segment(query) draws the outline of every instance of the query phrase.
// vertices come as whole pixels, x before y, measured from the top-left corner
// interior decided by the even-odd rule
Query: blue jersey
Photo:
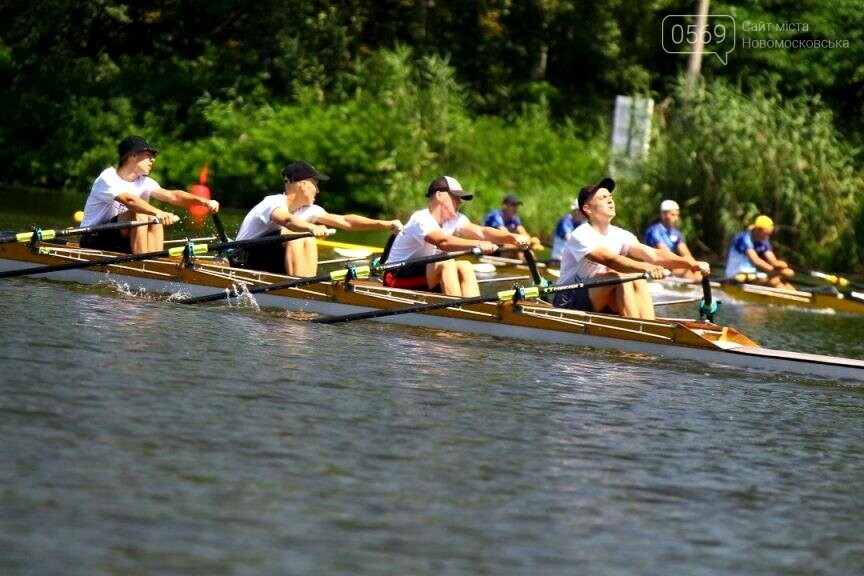
[[[657,222],[647,228],[645,234],[645,244],[655,249],[660,243],[673,253],[677,253],[679,247],[684,241],[683,234],[675,227],[669,228],[665,227],[661,222]]]
[[[733,277],[739,273],[753,273],[758,271],[746,253],[750,249],[754,249],[760,258],[764,258],[765,253],[773,250],[768,239],[755,243],[748,229],[737,234],[733,239],[730,245],[725,273],[726,277]]]
[[[572,215],[569,213],[559,219],[556,226],[553,239],[553,244],[551,258],[553,260],[560,260],[564,246],[569,236],[581,222],[574,219]]]
[[[522,225],[521,220],[518,215],[514,214],[510,219],[506,219],[501,210],[490,211],[485,217],[484,225],[489,227],[498,228],[505,227],[509,232],[513,233],[517,232],[518,227]]]

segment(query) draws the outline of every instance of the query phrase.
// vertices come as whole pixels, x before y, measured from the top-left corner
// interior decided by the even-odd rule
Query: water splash
[[[233,299],[229,298],[228,300],[229,306],[237,308],[250,308],[256,311],[260,311],[260,306],[252,293],[248,290],[248,285],[244,283],[239,285],[235,283],[230,290],[237,296]],[[226,289],[226,294],[229,294],[229,289]]]

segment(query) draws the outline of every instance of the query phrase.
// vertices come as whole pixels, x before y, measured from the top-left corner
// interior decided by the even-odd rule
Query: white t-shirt
[[[631,247],[638,244],[638,239],[631,233],[619,227],[610,225],[607,230],[606,234],[602,234],[591,226],[588,222],[584,222],[574,230],[570,238],[565,244],[561,260],[560,276],[556,284],[565,284],[584,281],[594,276],[611,271],[608,267],[596,263],[585,257],[599,247],[603,247],[614,254],[627,255]]]
[[[456,235],[460,228],[471,223],[465,215],[459,213],[439,225],[428,209],[423,209],[413,213],[402,231],[396,238],[386,262],[391,263],[429,256],[443,252],[425,240],[427,235],[437,230],[441,230],[449,235]]]
[[[281,231],[281,226],[271,220],[272,212],[279,207],[288,210],[287,198],[284,193],[267,196],[248,212],[242,223],[236,239],[243,240],[261,237],[269,233]],[[300,208],[290,213],[311,223],[315,223],[320,216],[327,213],[322,207],[312,204]]]
[[[115,199],[121,193],[128,192],[148,202],[152,192],[161,187],[155,180],[145,176],[140,176],[131,182],[121,178],[114,167],[109,167],[104,170],[94,182],[86,202],[81,226],[85,227],[103,224],[120,214],[127,211],[126,206]]]

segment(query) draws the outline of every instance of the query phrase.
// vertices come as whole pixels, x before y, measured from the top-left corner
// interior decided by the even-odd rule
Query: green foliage
[[[169,181],[184,182],[207,160],[211,166],[211,185],[218,197],[232,205],[251,206],[264,195],[281,190],[279,175],[282,165],[293,159],[309,159],[332,177],[322,188],[321,203],[332,211],[359,210],[363,213],[406,216],[423,205],[426,184],[440,174],[452,174],[477,193],[477,200],[465,206],[470,215],[479,220],[488,209],[497,208],[503,195],[512,192],[524,195],[523,215],[529,226],[541,233],[550,230],[575,193],[574,182],[587,182],[603,171],[606,149],[605,138],[585,141],[570,122],[556,128],[549,118],[548,111],[540,106],[531,107],[513,121],[491,116],[472,119],[467,112],[464,91],[447,62],[432,55],[414,64],[409,49],[379,52],[365,64],[361,72],[366,88],[338,105],[321,101],[314,89],[301,90],[299,105],[248,106],[213,101],[205,107],[204,115],[212,127],[212,137],[161,148],[159,174]]]
[[[687,58],[662,51],[660,28],[664,15],[693,13],[695,1],[667,0],[587,2],[570,0],[387,2],[304,0],[260,0],[254,3],[145,0],[16,0],[0,3],[0,20],[9,23],[0,34],[0,182],[25,186],[68,187],[84,196],[97,172],[115,161],[115,142],[129,133],[142,133],[163,151],[154,175],[167,185],[182,186],[194,180],[203,162],[211,161],[214,191],[240,208],[279,188],[279,167],[290,158],[306,157],[334,175],[322,199],[330,209],[406,214],[421,200],[426,181],[440,173],[454,174],[479,193],[467,210],[477,218],[506,192],[520,193],[529,229],[547,231],[579,187],[604,173],[612,101],[617,94],[646,94],[661,100],[673,91]],[[712,3],[712,14],[731,14],[739,25],[738,44],[725,66],[717,58],[705,58],[702,69],[709,86],[694,110],[685,115],[678,95],[645,179],[623,187],[618,195],[620,223],[639,230],[653,217],[657,199],[673,192],[701,217],[685,222],[712,249],[720,251],[726,235],[757,210],[770,211],[782,220],[778,241],[846,265],[864,260],[861,200],[856,213],[847,197],[860,191],[861,154],[864,149],[864,11],[859,0],[720,0]],[[743,22],[806,23],[808,28],[746,34],[753,39],[849,40],[848,49],[747,49],[743,44]],[[827,206],[800,204],[802,190],[824,190],[834,183]],[[853,148],[839,143],[835,128]]]
[[[688,102],[681,87],[669,104],[655,150],[645,169],[643,190],[653,207],[663,198],[672,198],[682,202],[701,243],[721,255],[727,239],[761,213],[770,215],[779,226],[775,239],[791,260],[797,261],[807,254],[810,265],[847,269],[861,262],[847,260],[860,257],[846,248],[855,245],[854,215],[863,182],[850,161],[850,148],[837,139],[830,113],[817,98],[786,99],[757,90],[747,95],[722,81],[704,87]]]

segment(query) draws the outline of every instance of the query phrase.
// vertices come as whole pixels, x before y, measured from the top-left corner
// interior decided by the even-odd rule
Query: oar
[[[826,273],[809,269],[796,267],[794,272],[822,280],[839,288],[845,288],[854,287],[857,289],[864,289],[864,286],[858,286],[846,278],[836,274]]]
[[[534,254],[530,248],[526,248],[523,253],[535,286],[541,286],[549,283],[539,274],[538,267]]]
[[[299,278],[277,283],[250,287],[246,292],[250,294],[258,294],[307,285],[327,281],[342,281],[351,278],[366,278],[372,275],[379,275],[383,272],[400,269],[409,266],[426,264],[450,259],[469,254],[480,255],[479,249],[473,249],[455,252],[446,252],[416,259],[385,264],[350,267],[311,277]],[[177,302],[184,304],[195,304],[233,298],[240,295],[234,290],[226,291],[183,299]]]
[[[221,251],[242,246],[262,245],[277,242],[282,242],[312,236],[310,232],[295,233],[275,236],[268,236],[245,240],[211,244],[197,244],[191,243],[158,251],[139,254],[126,254],[115,257],[109,257],[91,260],[84,260],[63,264],[32,267],[14,270],[0,271],[0,278],[5,278],[37,274],[41,274],[94,267],[100,267],[122,263],[139,261],[163,257],[179,257],[187,254],[191,256],[203,254],[213,251]],[[40,248],[41,251],[49,252],[47,248]]]
[[[313,323],[329,324],[346,322],[437,310],[452,307],[499,301],[506,302],[518,299],[533,298],[568,290],[583,289],[621,284],[638,280],[650,278],[649,272],[604,278],[592,281],[555,286],[537,286],[504,291],[499,292],[494,295],[462,298],[456,298],[440,302],[415,305],[395,309],[379,310],[312,319]]]
[[[315,241],[320,247],[336,248],[340,248],[352,250],[366,250],[372,253],[379,253],[383,250],[379,247],[366,245],[362,245],[324,239],[319,239]]]
[[[221,218],[218,213],[214,212],[212,214],[212,219],[218,235],[220,241],[224,243],[230,241],[226,234]]]
[[[713,299],[712,295],[711,282],[708,274],[703,274],[701,282],[703,293],[703,297],[700,302],[699,308],[700,320],[709,322],[713,322],[713,318],[717,311],[719,303]]]
[[[19,242],[30,242],[34,239],[34,235],[36,241],[54,239],[60,236],[79,235],[93,232],[97,232],[126,229],[153,224],[159,224],[158,220],[120,222],[82,227],[77,227],[55,230],[56,229],[42,230],[37,228],[31,231],[19,233],[9,232],[3,232],[0,236],[0,243]]]

